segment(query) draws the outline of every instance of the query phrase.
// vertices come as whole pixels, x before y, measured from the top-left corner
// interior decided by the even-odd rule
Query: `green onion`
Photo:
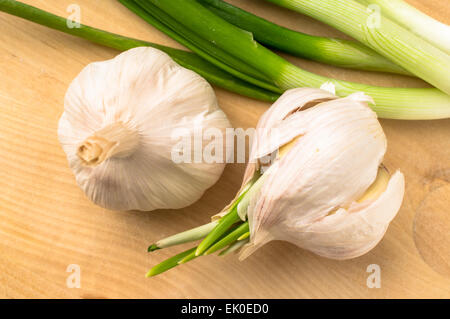
[[[351,36],[407,70],[414,74],[446,93],[450,95],[450,82],[448,78],[450,71],[450,56],[391,20],[385,16],[373,12],[366,6],[354,0],[342,0],[338,1],[332,0],[265,0],[307,15],[327,24]]]
[[[367,47],[357,42],[332,38],[313,36],[291,30],[280,26],[261,18],[225,2],[221,0],[200,0],[205,6],[219,16],[231,23],[243,29],[253,33],[255,39],[263,44],[300,57],[340,67],[372,71],[386,72],[411,75],[410,73],[380,55]]]
[[[162,10],[186,28],[200,37],[253,67],[266,75],[275,85],[284,90],[297,87],[319,87],[326,82],[334,83],[338,96],[345,96],[357,92],[364,92],[372,97],[376,104],[371,106],[377,113],[379,117],[395,119],[434,119],[450,117],[450,97],[437,89],[427,88],[414,89],[410,88],[397,88],[379,87],[344,81],[331,79],[300,69],[264,47],[254,40],[251,34],[227,22],[213,13],[196,1],[192,0],[167,0],[163,1],[147,0]]]
[[[434,19],[405,2],[401,0],[358,0],[366,5],[377,4],[382,11],[382,13],[420,37],[426,40],[435,46],[450,55],[450,26],[449,26]]]
[[[0,0],[0,11],[8,13],[42,25],[88,40],[95,43],[122,51],[141,46],[148,46],[156,48],[166,53],[179,64],[198,73],[211,83],[218,86],[239,94],[266,101],[275,101],[279,95],[239,79],[208,62],[193,53],[164,46],[148,42],[122,36],[104,31],[84,25],[79,28],[68,28],[66,19],[55,15],[18,1],[10,0]]]
[[[225,71],[241,79],[263,88],[270,90],[277,93],[281,93],[282,91],[264,80],[264,75],[226,53],[214,46],[210,46],[202,39],[197,37],[194,33],[190,32],[179,24],[169,16],[150,3],[139,0],[118,0],[124,5],[151,25],[158,29],[193,51],[206,60],[219,67]],[[194,43],[200,42],[206,50],[210,49],[210,54],[198,48]],[[172,30],[176,30],[182,35],[188,36],[191,41],[189,41]],[[229,64],[224,64],[219,59],[221,58],[227,60]],[[165,22],[166,24],[161,23],[160,20]]]

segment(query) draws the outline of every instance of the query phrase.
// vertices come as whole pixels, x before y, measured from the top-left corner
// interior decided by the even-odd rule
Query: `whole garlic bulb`
[[[375,114],[366,104],[372,100],[361,92],[340,99],[330,92],[318,89],[301,88],[287,91],[260,119],[254,139],[249,163],[246,170],[243,188],[262,167],[261,160],[268,155],[277,155],[276,160],[264,171],[262,185],[243,208],[238,206],[239,216],[248,216],[251,242],[241,250],[241,260],[272,239],[288,241],[322,256],[335,259],[348,259],[362,255],[374,247],[382,238],[401,205],[404,193],[404,176],[398,171],[391,177],[382,164],[387,145],[385,136]]]
[[[218,105],[213,89],[201,76],[176,64],[167,54],[149,47],[140,47],[125,52],[110,60],[88,64],[72,82],[65,96],[65,110],[59,122],[58,136],[78,184],[93,202],[106,208],[117,210],[137,210],[148,211],[156,209],[180,208],[190,205],[201,197],[205,190],[216,182],[224,169],[224,161],[217,163],[193,162],[176,164],[172,159],[172,151],[179,141],[171,135],[178,129],[184,129],[188,138],[194,135],[194,131],[215,128],[223,132],[231,125]]]

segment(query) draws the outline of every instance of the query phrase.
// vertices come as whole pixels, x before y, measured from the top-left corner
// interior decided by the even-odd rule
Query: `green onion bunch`
[[[433,88],[401,88],[381,87],[327,78],[304,70],[294,65],[273,52],[255,40],[254,33],[236,26],[217,14],[216,9],[223,6],[214,6],[215,10],[210,10],[211,5],[220,2],[205,0],[118,0],[152,25],[169,36],[178,41],[219,68],[230,68],[241,71],[233,73],[234,76],[275,93],[298,87],[320,87],[325,81],[335,84],[337,96],[345,96],[357,92],[364,92],[373,98],[374,102],[371,106],[377,113],[379,117],[395,119],[432,119],[450,117],[450,97],[441,90]],[[371,49],[388,58],[398,54],[394,62],[403,61],[398,65],[444,90],[449,83],[444,78],[445,70],[450,67],[450,57],[436,48],[388,20],[381,22],[384,27],[377,32],[383,36],[364,44],[379,43],[384,38],[393,40],[397,35],[404,36],[406,40],[417,41],[417,46],[413,45],[405,46],[405,51],[401,51],[401,42],[387,43],[382,51],[377,46],[372,45]],[[295,8],[293,4],[310,3],[311,12],[327,11],[313,17],[332,16],[334,1],[273,1],[278,4]],[[352,14],[359,13],[361,17],[353,20],[356,26],[366,22],[362,18],[368,18],[364,5],[354,1],[350,1],[356,8]],[[344,10],[344,6],[334,5],[335,15],[339,21],[348,21],[350,14],[344,16],[339,13]],[[419,63],[419,53],[415,53],[419,48],[423,49],[423,57],[430,66],[411,67],[411,63]],[[355,38],[358,27],[353,26],[350,31]],[[389,28],[393,28],[393,36]],[[362,40],[364,35],[356,39]],[[412,62],[407,64],[408,58]],[[360,27],[369,32],[365,27]]]

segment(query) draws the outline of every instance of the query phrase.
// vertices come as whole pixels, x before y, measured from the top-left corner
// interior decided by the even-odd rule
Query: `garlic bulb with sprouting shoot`
[[[199,75],[178,65],[166,54],[154,48],[140,47],[125,52],[110,60],[88,64],[72,82],[65,96],[65,110],[59,122],[58,135],[78,184],[88,197],[95,203],[108,209],[149,211],[157,209],[180,208],[190,205],[201,197],[205,190],[213,185],[222,174],[226,160],[219,160],[212,162],[196,161],[194,155],[202,154],[205,147],[212,149],[221,148],[223,144],[220,140],[205,139],[202,133],[210,129],[223,134],[230,124],[225,114],[219,107],[212,87]],[[184,148],[180,141],[189,141],[199,134],[201,143]],[[173,154],[178,152],[188,156],[184,161],[174,160]]]
[[[390,223],[400,209],[404,193],[404,175],[398,171],[391,175],[382,163],[387,147],[386,138],[376,115],[368,106],[372,99],[360,92],[344,98],[336,97],[328,84],[321,89],[300,88],[286,91],[259,120],[241,190],[233,201],[210,223],[159,241],[149,247],[149,251],[203,238],[199,245],[154,267],[149,271],[148,276],[153,276],[202,255],[208,255],[220,250],[223,256],[232,251],[239,251],[241,260],[272,240],[284,240],[322,256],[334,259],[349,259],[363,255],[377,245],[383,237]]]

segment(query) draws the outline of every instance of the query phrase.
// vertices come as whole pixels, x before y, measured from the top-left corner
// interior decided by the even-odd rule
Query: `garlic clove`
[[[240,251],[240,260],[245,259],[262,246],[273,240],[285,240],[323,257],[341,260],[355,258],[365,254],[376,246],[382,239],[390,223],[399,211],[403,200],[405,186],[404,175],[398,171],[391,177],[385,168],[381,168],[375,181],[363,196],[346,208],[340,208],[317,221],[303,225],[287,224],[283,223],[280,227],[275,227],[261,230],[261,235]],[[249,205],[249,210],[254,209],[255,200]]]
[[[389,173],[383,165],[379,167],[377,175],[375,180],[365,192],[357,201],[359,203],[367,203],[376,199],[386,190],[390,177]],[[333,214],[337,212],[341,207],[333,210],[327,214],[328,216]]]
[[[404,177],[402,173],[396,172],[390,179],[385,191],[375,200],[368,200],[367,204],[357,203],[352,204],[349,209],[341,208],[335,214],[327,216],[320,220],[309,225],[296,227],[295,229],[296,235],[288,240],[301,247],[324,257],[341,260],[354,258],[363,255],[376,246],[383,237],[390,223],[400,209],[404,194]]]
[[[366,201],[370,201],[379,198],[381,194],[385,191],[389,182],[390,178],[389,172],[387,170],[384,166],[380,166],[382,167],[379,167],[377,175],[375,180],[371,185],[365,192],[362,197],[359,198],[357,202],[362,203]]]
[[[319,89],[307,88],[299,88],[286,91],[271,107],[267,112],[263,114],[256,128],[256,133],[253,140],[252,148],[250,157],[250,161],[255,161],[275,151],[296,137],[304,133],[302,126],[296,125],[290,126],[286,125],[286,120],[297,113],[301,113],[309,108],[325,101],[337,99],[337,97],[328,92]]]

